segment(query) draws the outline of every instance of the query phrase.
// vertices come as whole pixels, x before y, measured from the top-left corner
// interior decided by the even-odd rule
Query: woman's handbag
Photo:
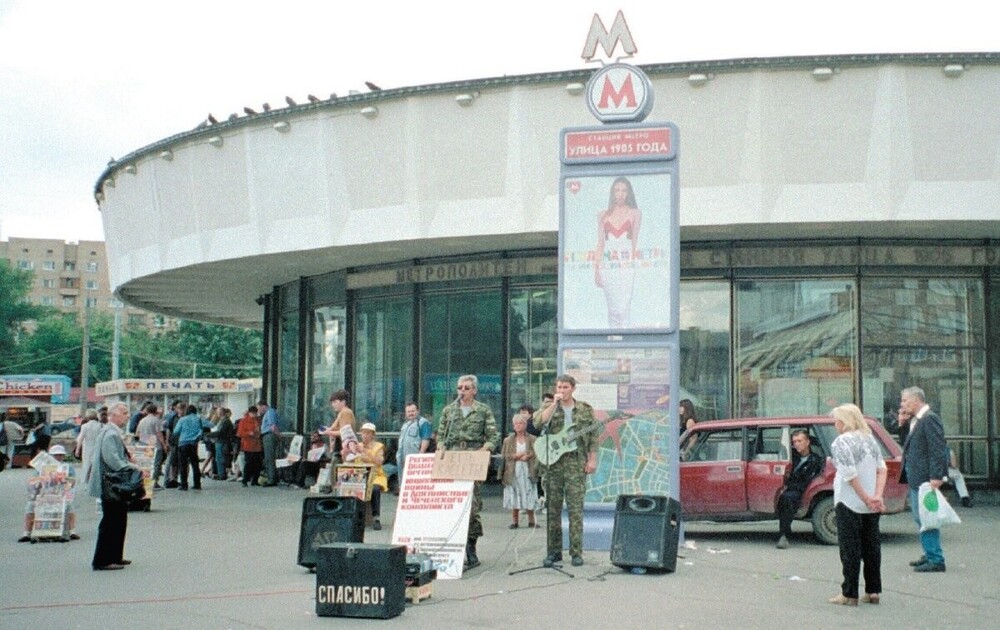
[[[145,494],[142,471],[133,467],[126,467],[119,470],[110,472],[104,471],[102,499],[126,503],[143,498]]]

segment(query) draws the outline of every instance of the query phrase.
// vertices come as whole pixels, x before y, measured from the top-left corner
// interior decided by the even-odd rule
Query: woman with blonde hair
[[[833,409],[832,414],[839,435],[831,445],[831,456],[836,469],[834,484],[834,496],[843,579],[841,593],[830,599],[831,604],[857,606],[859,601],[858,582],[862,564],[864,565],[865,595],[859,600],[878,605],[882,588],[880,571],[881,557],[879,521],[880,513],[884,511],[883,493],[887,477],[887,470],[881,449],[859,408],[852,404],[844,404]]]

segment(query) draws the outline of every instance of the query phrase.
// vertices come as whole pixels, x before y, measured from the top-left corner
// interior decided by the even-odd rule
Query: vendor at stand
[[[371,465],[370,477],[371,489],[371,505],[373,520],[373,529],[381,531],[380,514],[380,504],[381,492],[388,490],[387,478],[383,466],[385,455],[385,447],[383,443],[375,440],[376,426],[369,422],[361,425],[361,452],[357,454],[352,463]]]

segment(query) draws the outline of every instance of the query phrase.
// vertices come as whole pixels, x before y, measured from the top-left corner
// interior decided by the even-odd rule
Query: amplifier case
[[[392,618],[402,613],[405,607],[406,573],[406,547],[401,545],[351,543],[335,543],[319,546],[316,573],[316,615],[328,617]]]

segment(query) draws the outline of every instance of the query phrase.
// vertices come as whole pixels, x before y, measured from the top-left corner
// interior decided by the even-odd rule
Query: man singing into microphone
[[[557,434],[567,426],[575,425],[576,449],[563,455],[556,461],[547,461],[547,453],[536,453],[540,464],[548,465],[545,475],[545,494],[550,516],[547,520],[547,556],[544,561],[544,566],[551,566],[562,560],[561,510],[565,499],[569,516],[569,550],[573,566],[582,566],[583,520],[583,509],[586,486],[586,475],[593,473],[597,466],[596,456],[597,438],[595,431],[590,430],[596,422],[593,409],[588,403],[573,399],[576,382],[572,376],[560,375],[556,380],[555,399],[536,414],[536,426],[547,426],[549,434]]]
[[[463,375],[458,378],[458,395],[455,401],[446,406],[442,411],[438,427],[438,450],[476,450],[480,449],[492,452],[497,444],[499,436],[493,413],[489,406],[475,400],[479,380],[473,375]],[[484,534],[480,514],[482,503],[482,481],[475,481],[467,539],[465,569],[471,569],[480,565],[476,550],[477,540]]]

